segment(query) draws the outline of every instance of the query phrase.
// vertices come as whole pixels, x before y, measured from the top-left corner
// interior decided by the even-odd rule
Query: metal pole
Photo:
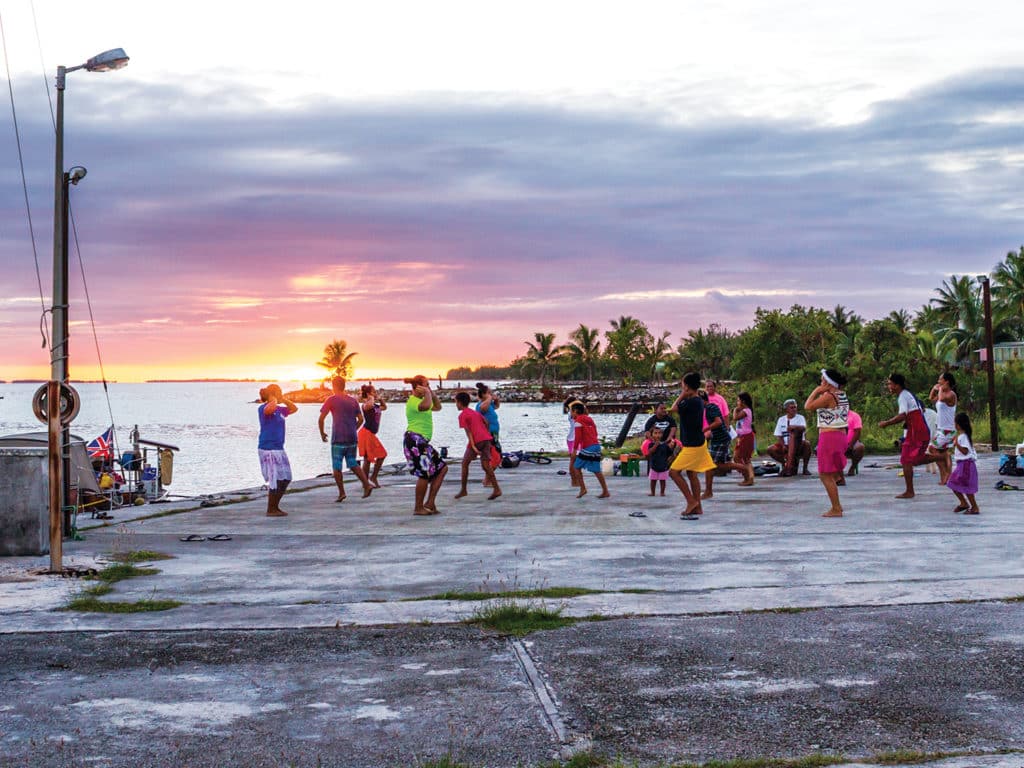
[[[51,374],[47,392],[48,429],[50,553],[50,572],[62,572],[62,514],[66,495],[63,481],[64,445],[62,426],[60,422],[60,385],[67,380],[68,302],[68,272],[66,227],[67,213],[63,150],[64,94],[66,67],[58,66],[56,84],[54,213],[53,236],[53,290],[51,352]]]
[[[64,160],[64,96],[66,68],[60,65],[57,70],[56,87],[57,93],[55,123],[55,161],[53,247],[53,291],[52,324],[51,379],[60,382],[65,382],[68,377],[67,363],[68,357],[68,308],[67,212]]]
[[[62,514],[62,458],[59,450],[61,431],[60,408],[60,381],[52,380],[47,383],[47,402],[49,461],[49,521],[50,573],[60,573],[62,569],[62,541],[63,535]]]
[[[985,326],[986,346],[986,359],[991,446],[993,452],[999,452],[997,413],[996,415],[996,401],[994,363],[994,350],[991,303],[990,280],[985,275],[982,279],[983,297],[983,306]]]

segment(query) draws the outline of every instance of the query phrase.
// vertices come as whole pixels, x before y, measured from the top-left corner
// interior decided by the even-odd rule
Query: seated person
[[[664,402],[658,402],[655,407],[654,412],[644,425],[645,439],[649,440],[653,439],[653,431],[657,429],[661,430],[661,435],[660,442],[664,442],[668,443],[674,441],[677,436],[677,427],[675,419],[670,415]]]
[[[807,426],[805,418],[797,412],[797,402],[793,399],[788,399],[782,404],[786,413],[778,419],[774,434],[777,438],[777,442],[767,448],[768,454],[777,462],[783,466],[782,476],[792,476],[796,474],[799,460],[803,460],[803,475],[809,475],[808,465],[812,450],[811,444],[804,439]]]

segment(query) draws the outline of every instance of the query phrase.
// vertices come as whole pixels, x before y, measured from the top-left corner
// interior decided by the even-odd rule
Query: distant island
[[[266,382],[270,380],[266,379],[242,378],[190,378],[188,379],[163,379],[145,380],[145,383],[247,383]]]

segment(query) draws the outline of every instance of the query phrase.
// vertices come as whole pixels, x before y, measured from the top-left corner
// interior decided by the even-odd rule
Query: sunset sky
[[[53,133],[47,97],[58,64],[73,66],[106,48],[125,47],[131,64],[115,73],[72,72],[67,79],[65,164],[90,170],[71,195],[107,377],[125,382],[152,378],[257,377],[312,380],[325,342],[347,339],[360,378],[440,372],[456,364],[507,363],[538,330],[565,335],[581,322],[606,329],[610,318],[631,314],[674,339],[714,321],[736,331],[751,324],[754,308],[843,304],[871,319],[901,306],[914,311],[950,273],[981,274],[1021,244],[1021,171],[1024,166],[1024,9],[1019,2],[752,2],[321,2],[33,3],[22,0],[0,5],[20,131],[45,305],[51,305]],[[0,379],[48,377],[49,353],[40,346],[40,299],[9,103],[0,119]],[[72,246],[72,377],[99,377],[77,260]]]

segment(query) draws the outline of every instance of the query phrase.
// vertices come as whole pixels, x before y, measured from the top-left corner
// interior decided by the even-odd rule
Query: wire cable
[[[46,332],[45,319],[47,312],[43,291],[40,267],[25,171],[23,154],[16,108],[5,33],[2,15],[0,13],[0,41],[3,45],[4,59],[7,78],[11,109],[17,148],[22,185],[27,215],[31,245],[34,260],[41,307],[40,329],[42,338],[42,347],[52,351]]]
[[[45,93],[46,93],[51,117],[51,123],[56,133],[56,128],[55,115],[52,95],[47,78],[45,62],[43,54],[34,4],[34,0],[30,0],[30,6],[36,38]]]
[[[68,207],[72,233],[79,264],[86,301],[102,383],[112,427],[116,425],[112,409],[107,379],[105,373],[91,301],[84,264],[81,252],[77,230],[77,224],[68,198]],[[118,455],[117,449],[116,430],[111,433],[111,439],[115,455]]]

